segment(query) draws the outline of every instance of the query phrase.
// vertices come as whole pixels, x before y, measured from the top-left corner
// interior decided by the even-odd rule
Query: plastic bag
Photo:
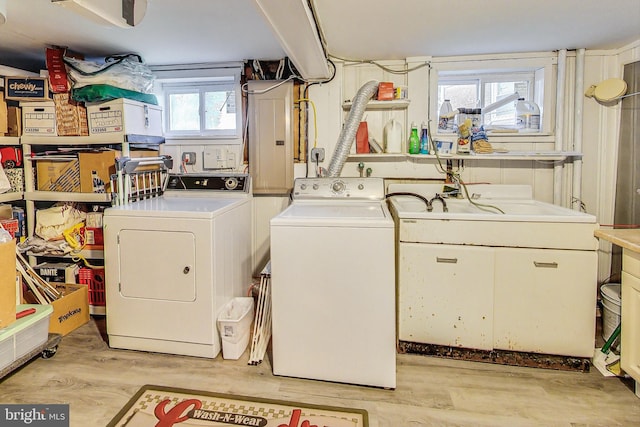
[[[72,97],[75,101],[82,102],[100,102],[109,101],[114,99],[125,98],[146,103],[149,104],[158,105],[156,95],[137,92],[108,85],[99,84],[101,85],[89,85],[79,88],[74,88],[72,91]]]
[[[4,193],[10,191],[11,189],[11,185],[0,163],[0,193]],[[1,161],[1,157],[0,155],[0,159]]]
[[[64,238],[63,233],[66,230],[84,221],[86,217],[86,213],[81,211],[70,205],[65,205],[61,206],[56,206],[46,209],[36,210],[36,219],[35,234],[46,240],[55,240]]]
[[[104,65],[93,62],[84,61],[69,57],[64,57],[64,61],[69,75],[73,83],[73,89],[77,89],[89,85],[103,84],[138,92],[145,93],[151,93],[153,89],[153,83],[155,78],[151,71],[143,62],[140,56],[133,54],[126,54],[128,55],[106,57]]]

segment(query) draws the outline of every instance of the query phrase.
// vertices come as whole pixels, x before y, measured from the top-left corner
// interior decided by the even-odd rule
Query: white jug
[[[402,153],[402,127],[400,123],[394,119],[390,119],[387,123],[384,128],[383,133],[384,151],[387,153]]]

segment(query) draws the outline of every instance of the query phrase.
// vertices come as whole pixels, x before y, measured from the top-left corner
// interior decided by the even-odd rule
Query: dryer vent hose
[[[363,85],[358,91],[353,99],[353,103],[344,125],[339,136],[328,170],[328,177],[339,177],[348,155],[356,135],[359,124],[362,118],[368,102],[377,92],[379,82],[375,80],[371,80]]]

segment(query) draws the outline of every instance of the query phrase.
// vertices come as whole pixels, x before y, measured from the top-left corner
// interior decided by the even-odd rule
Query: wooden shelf
[[[20,139],[19,137],[1,136],[0,137],[0,145],[16,145],[14,146],[20,145]]]
[[[111,202],[111,193],[92,193],[70,192],[35,191],[24,192],[24,199],[32,201],[62,201],[77,202],[96,203]]]
[[[400,110],[405,109],[410,105],[410,100],[406,99],[402,99],[398,100],[380,101],[374,100],[369,101],[366,107],[366,110]],[[353,103],[350,101],[345,101],[342,106],[343,110],[348,111],[352,108]]]
[[[568,159],[581,158],[583,153],[574,152],[554,151],[511,151],[503,153],[481,154],[463,154],[441,155],[439,159],[444,160],[452,159],[457,160],[505,160],[528,161],[563,161]],[[377,160],[387,161],[408,160],[434,160],[438,158],[434,155],[416,154],[417,155],[403,153],[395,154],[380,153],[382,154],[371,153],[367,154],[350,154],[346,161]]]
[[[23,192],[11,192],[7,193],[4,193],[0,194],[0,202],[9,202],[21,200],[23,199]]]

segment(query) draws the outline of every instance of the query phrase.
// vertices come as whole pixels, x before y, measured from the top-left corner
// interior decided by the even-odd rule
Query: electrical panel
[[[248,81],[249,163],[250,174],[252,178],[254,194],[288,194],[293,187],[293,82],[269,81]]]

